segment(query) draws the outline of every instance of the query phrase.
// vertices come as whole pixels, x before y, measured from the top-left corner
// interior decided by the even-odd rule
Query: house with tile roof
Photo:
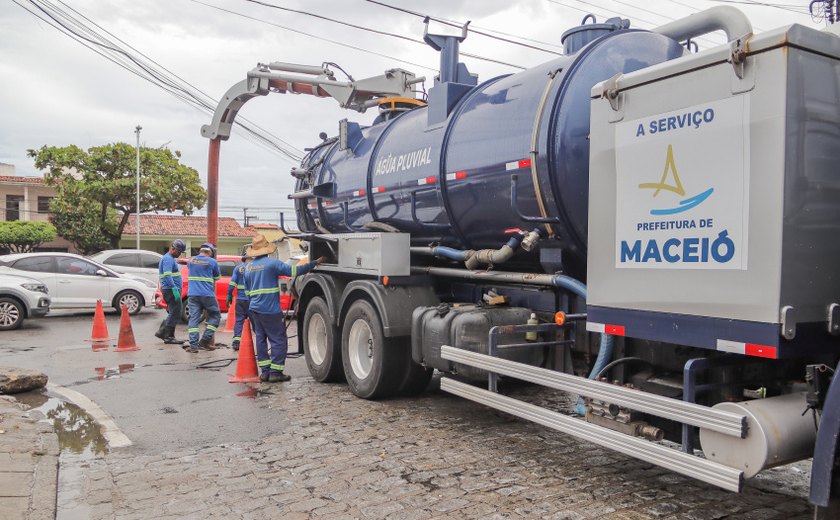
[[[15,166],[10,164],[0,163],[0,209],[0,221],[48,221],[50,200],[56,195],[54,188],[46,185],[42,177],[16,175]],[[35,251],[44,251],[77,252],[72,243],[60,237],[55,240],[41,245]]]
[[[190,255],[197,255],[199,246],[206,241],[207,231],[207,218],[202,216],[140,214],[140,248],[161,253],[166,251],[173,240],[179,238],[185,241]],[[244,247],[251,242],[255,232],[242,227],[233,217],[219,217],[218,228],[219,242],[217,246],[218,254],[233,255],[240,255]],[[132,214],[125,228],[120,243],[120,248],[134,248],[136,238],[136,217]]]

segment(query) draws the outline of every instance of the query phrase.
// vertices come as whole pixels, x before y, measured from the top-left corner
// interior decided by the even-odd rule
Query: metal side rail
[[[441,380],[441,390],[579,438],[696,479],[735,492],[740,492],[743,481],[743,473],[738,470],[649,441],[621,433],[524,402],[448,378],[444,376]]]
[[[723,434],[742,438],[746,437],[746,416],[718,410],[704,406],[657,395],[604,382],[592,380],[483,354],[464,350],[445,345],[441,347],[441,357],[447,360],[556,389],[566,391],[609,402],[614,402],[631,409],[718,432]]]

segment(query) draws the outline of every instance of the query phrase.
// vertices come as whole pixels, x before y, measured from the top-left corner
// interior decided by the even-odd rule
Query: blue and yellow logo
[[[673,152],[673,147],[669,144],[667,150],[665,165],[662,177],[659,183],[643,183],[639,184],[639,188],[644,189],[654,189],[653,197],[656,197],[663,189],[674,193],[685,198],[686,193],[678,174]],[[697,206],[706,200],[713,192],[715,188],[710,188],[698,194],[679,201],[677,206],[672,208],[658,209],[651,209],[649,214],[660,216],[678,214],[689,210]],[[669,173],[673,179],[673,184],[667,184]]]

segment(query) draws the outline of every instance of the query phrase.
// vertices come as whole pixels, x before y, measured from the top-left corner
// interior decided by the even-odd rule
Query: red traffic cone
[[[242,336],[235,375],[229,378],[229,383],[246,382],[260,382],[259,378],[249,320],[246,319],[243,325]]]
[[[234,289],[232,303],[229,307],[227,312],[227,316],[225,326],[223,332],[233,332],[236,319],[236,306],[237,290],[239,289]]]
[[[92,331],[90,341],[92,344],[92,351],[98,351],[107,350],[110,339],[108,333],[101,299],[97,301],[96,309],[95,311]]]
[[[122,305],[122,310],[120,324],[120,330],[116,348],[115,351],[118,352],[132,351],[139,350],[139,348],[136,344],[132,328],[128,311],[126,305]]]

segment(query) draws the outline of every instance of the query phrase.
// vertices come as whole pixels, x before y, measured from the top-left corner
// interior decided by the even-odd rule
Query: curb
[[[41,520],[54,519],[56,515],[57,486],[59,459],[59,448],[58,437],[51,426],[29,417],[28,407],[19,403],[12,396],[0,395],[0,428],[3,432],[0,436],[0,518],[9,519]]]

